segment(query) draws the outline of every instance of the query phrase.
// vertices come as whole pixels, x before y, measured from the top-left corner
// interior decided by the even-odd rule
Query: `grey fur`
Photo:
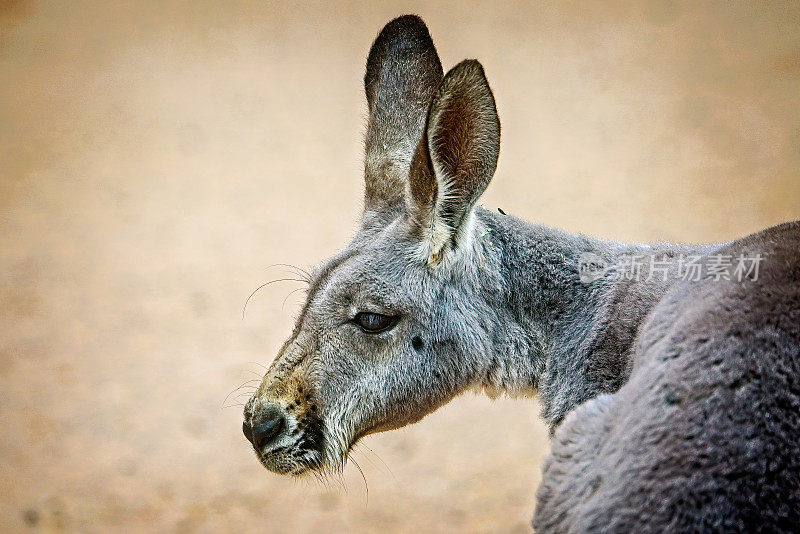
[[[367,145],[365,216],[348,247],[315,270],[305,305],[294,330],[245,408],[245,420],[253,426],[278,409],[287,419],[281,436],[255,452],[262,463],[275,472],[297,474],[341,469],[353,444],[364,435],[413,423],[469,388],[483,389],[490,395],[539,395],[554,436],[538,497],[534,527],[542,532],[704,530],[793,530],[800,524],[800,225],[790,222],[731,243],[696,247],[681,245],[624,245],[554,230],[472,206],[495,170],[500,125],[482,68],[474,60],[455,67],[434,92],[429,82],[442,76],[427,29],[418,17],[409,16],[390,22],[373,45],[365,81],[371,113]],[[612,265],[628,255],[673,259],[682,254],[761,254],[766,258],[758,280],[679,282],[674,265],[665,278],[633,280],[602,278],[586,284],[579,279],[579,264],[587,252]],[[388,60],[393,67],[391,81],[408,71],[432,99],[428,110],[455,109],[447,121],[425,119],[406,83],[371,84]],[[396,316],[395,327],[379,333],[365,333],[353,321],[356,313],[367,311]],[[439,144],[421,141],[446,135],[441,123],[460,133]],[[401,169],[407,181],[398,192]],[[395,109],[378,111],[375,102]],[[411,113],[404,123],[398,113]]]

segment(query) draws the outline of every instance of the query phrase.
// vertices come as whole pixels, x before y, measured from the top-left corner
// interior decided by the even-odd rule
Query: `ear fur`
[[[458,246],[459,242],[469,237],[469,223],[474,205],[489,183],[495,171],[499,154],[500,126],[494,98],[480,63],[475,60],[465,60],[449,71],[436,90],[428,112],[425,130],[412,159],[408,182],[407,209],[418,230],[430,264],[436,264],[440,259],[446,246]]]
[[[382,30],[371,47],[367,62],[364,84],[369,110],[369,118],[365,142],[365,211],[383,211],[387,209],[402,208],[406,181],[413,152],[422,134],[430,101],[443,75],[441,64],[428,30],[422,19],[414,15],[406,15],[390,21]]]

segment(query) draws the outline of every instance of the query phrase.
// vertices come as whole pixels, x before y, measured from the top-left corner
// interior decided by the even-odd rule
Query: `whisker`
[[[366,478],[363,471],[360,467],[360,466],[356,461],[354,458],[350,458],[360,473],[363,481],[365,485],[366,497],[366,505],[368,505],[369,497],[369,490]]]
[[[242,316],[243,320],[245,318],[246,308],[248,304],[251,299],[258,291],[264,287],[273,283],[285,281],[294,281],[302,283],[308,283],[308,281],[303,279],[286,277],[288,278],[283,278],[272,280],[263,284],[257,287],[248,297],[243,307]]]
[[[341,471],[337,473],[334,479],[335,479],[343,490],[346,495],[349,494],[349,489],[347,486],[347,484],[342,472]]]
[[[356,444],[358,448],[362,447],[365,448],[376,457],[385,468],[396,482],[397,480],[394,474],[391,469],[381,457],[372,449],[368,446],[362,442]],[[366,455],[364,456],[369,458]]]
[[[259,388],[255,386],[244,386],[238,389],[240,389],[240,390],[235,396],[236,399],[240,399],[241,397],[245,395],[249,396],[256,392]]]
[[[357,444],[353,446],[352,451],[353,453],[357,452],[361,454],[363,458],[369,462],[373,467],[378,468],[378,467],[372,459],[367,456],[367,454],[362,451],[360,447]]]
[[[282,311],[284,311],[284,308],[287,301],[293,294],[299,291],[303,291],[305,288],[300,287],[302,288],[297,288],[291,291],[285,298],[282,303],[281,310]]]
[[[305,278],[308,283],[311,283],[312,276],[309,272],[304,269],[292,264],[282,263],[276,263],[268,266],[266,269],[277,266],[289,267],[295,270],[296,274],[300,275]]]
[[[331,490],[333,489],[332,485],[337,485],[336,489],[337,493],[341,493],[342,490],[346,494],[348,494],[348,490],[346,486],[340,476],[332,476],[328,475],[323,475],[322,478],[325,482],[326,489]]]
[[[345,495],[349,493],[346,483],[341,471],[334,470],[326,468],[320,473],[324,481],[334,483],[338,486],[340,491],[344,491]]]
[[[229,398],[235,393],[239,390],[245,387],[253,382],[260,382],[260,380],[253,379],[243,382],[241,385],[234,389],[224,398],[222,403],[223,407]]]

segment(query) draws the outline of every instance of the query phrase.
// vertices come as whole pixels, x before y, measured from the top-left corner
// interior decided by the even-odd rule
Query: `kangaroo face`
[[[434,276],[402,246],[405,220],[399,219],[373,236],[357,238],[351,246],[316,269],[305,306],[294,332],[269,370],[257,392],[248,403],[245,412],[246,421],[250,421],[255,445],[261,460],[267,468],[280,473],[298,473],[307,469],[340,467],[354,441],[369,433],[396,428],[420,419],[469,385],[470,377],[464,366],[454,362],[464,351],[455,345],[464,320],[457,311],[441,304],[461,297],[453,294],[457,289]],[[270,432],[264,437],[257,428],[261,421],[267,421]],[[451,370],[456,364],[462,372],[457,376]]]
[[[284,475],[341,469],[350,449],[361,436],[415,422],[473,384],[482,371],[466,356],[485,350],[485,317],[492,312],[481,297],[477,274],[490,270],[475,241],[479,230],[472,212],[475,202],[489,182],[496,166],[499,144],[499,126],[494,101],[479,62],[464,61],[444,76],[425,24],[417,17],[405,16],[388,23],[376,40],[369,54],[365,84],[370,113],[366,142],[366,178],[365,211],[360,229],[347,248],[315,269],[305,305],[292,333],[245,408],[243,430],[265,468]]]

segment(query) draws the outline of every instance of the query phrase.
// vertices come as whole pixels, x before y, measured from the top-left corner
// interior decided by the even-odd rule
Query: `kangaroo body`
[[[479,62],[468,59],[444,74],[427,28],[417,16],[405,16],[388,23],[374,42],[367,61],[365,89],[370,114],[365,145],[365,205],[361,226],[344,250],[315,268],[296,327],[245,407],[243,430],[264,467],[281,474],[325,473],[341,469],[352,446],[363,436],[413,423],[467,389],[484,389],[490,396],[539,394],[552,435],[552,451],[545,463],[533,525],[540,532],[749,531],[782,531],[800,529],[800,223],[787,223],[730,243],[711,245],[626,245],[554,230],[474,206],[494,173],[499,151],[500,125],[493,96]]]
[[[754,531],[797,531],[800,527],[800,263],[800,223],[791,223],[772,228],[718,248],[721,255],[765,254],[764,268],[756,281],[705,280],[701,282],[679,282],[655,291],[662,294],[641,315],[634,339],[627,349],[629,375],[621,386],[573,408],[556,431],[538,495],[534,527],[540,532]],[[588,354],[587,361],[598,361],[598,355]]]

